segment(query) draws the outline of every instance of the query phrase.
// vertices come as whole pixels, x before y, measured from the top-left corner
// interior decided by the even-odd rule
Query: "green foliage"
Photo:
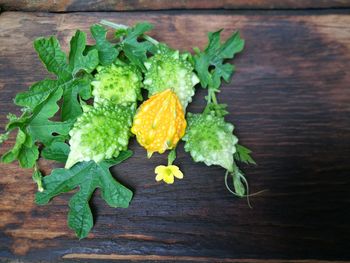
[[[29,168],[33,167],[35,163],[38,158],[39,154],[38,148],[33,143],[32,137],[24,132],[19,128],[17,133],[16,142],[13,148],[7,152],[1,157],[1,161],[4,163],[9,163],[18,160],[21,167],[25,168]]]
[[[217,116],[222,117],[226,116],[229,112],[226,110],[227,106],[226,104],[222,104],[208,103],[204,111],[202,112],[206,114],[211,113]]]
[[[43,149],[41,153],[41,156],[46,159],[51,160],[57,161],[61,163],[66,163],[70,151],[70,147],[66,143],[57,141],[52,143],[51,144]]]
[[[18,159],[21,167],[33,167],[38,156],[38,149],[34,142],[40,142],[45,145],[49,145],[55,140],[61,141],[67,139],[68,133],[77,116],[82,112],[79,101],[78,95],[82,95],[86,96],[90,87],[90,80],[83,74],[77,74],[82,71],[89,74],[99,64],[97,50],[92,50],[85,55],[83,54],[86,44],[86,34],[78,30],[70,42],[69,64],[65,54],[61,49],[58,41],[55,37],[43,38],[38,38],[34,43],[34,47],[43,63],[46,67],[48,71],[56,75],[57,79],[46,79],[33,84],[28,91],[20,93],[15,97],[15,103],[20,106],[24,107],[24,112],[21,117],[16,117],[12,116],[7,128],[8,132],[18,127],[19,133],[14,148],[6,153],[2,158],[2,162],[10,162]],[[54,116],[59,109],[57,103],[63,96],[61,115],[63,122],[50,121],[49,119]]]
[[[193,56],[195,69],[198,75],[201,84],[203,88],[207,88],[218,90],[221,84],[221,77],[228,83],[234,70],[234,66],[228,63],[223,63],[225,59],[229,59],[233,58],[235,54],[241,52],[244,46],[244,40],[241,39],[238,32],[236,32],[229,37],[224,43],[221,43],[220,38],[221,30],[214,32],[209,32],[208,35],[209,42],[205,50],[201,52],[198,48],[195,49],[196,54]]]
[[[47,204],[50,199],[62,193],[68,192],[79,187],[79,191],[74,194],[69,203],[68,223],[69,227],[73,229],[79,238],[83,238],[87,236],[93,225],[93,218],[89,203],[90,198],[96,188],[100,188],[102,197],[111,207],[118,207],[127,208],[132,198],[132,192],[128,189],[116,181],[109,172],[110,167],[123,161],[132,155],[131,151],[121,152],[116,159],[105,161],[98,164],[92,161],[79,163],[68,170],[62,168],[54,169],[50,175],[43,178],[43,183],[44,191],[36,193],[35,202],[40,205]]]
[[[196,48],[194,49],[196,54],[193,57],[193,63],[201,84],[202,88],[208,88],[207,105],[202,114],[188,114],[188,126],[183,140],[186,140],[185,150],[190,152],[192,158],[196,161],[202,161],[209,165],[214,164],[219,165],[227,169],[225,177],[225,184],[228,190],[236,196],[242,197],[249,192],[248,183],[243,174],[237,166],[235,160],[243,162],[247,164],[256,164],[250,155],[251,151],[247,148],[241,145],[237,144],[238,140],[232,133],[234,125],[224,122],[224,116],[229,113],[226,109],[227,105],[218,103],[215,95],[219,90],[222,78],[228,83],[234,71],[234,66],[228,63],[223,63],[228,59],[232,59],[234,55],[242,51],[244,47],[244,40],[241,39],[238,32],[233,33],[224,43],[221,43],[220,36],[222,30],[214,32],[208,32],[209,43],[203,52]],[[235,190],[231,190],[227,183],[227,178],[228,174],[232,175],[232,184]]]
[[[242,197],[244,196],[246,192],[246,188],[242,181],[240,174],[236,173],[232,175],[233,184],[235,191],[235,192],[238,196]]]
[[[184,110],[187,108],[188,103],[192,101],[192,96],[195,94],[194,87],[199,81],[193,70],[191,63],[187,61],[187,55],[185,54],[180,55],[178,50],[173,50],[164,45],[158,45],[158,49],[154,56],[150,57],[145,63],[147,70],[144,81],[145,88],[149,91],[149,96],[156,94],[170,88],[177,94]]]
[[[187,113],[187,119],[188,125],[186,131],[186,135],[182,138],[185,142],[185,151],[190,153],[195,162],[203,162],[207,165],[219,165],[231,172],[233,171],[233,154],[237,151],[235,146],[238,140],[232,133],[234,128],[233,125],[225,122],[223,117],[218,117],[211,113],[205,114],[195,114]]]
[[[251,154],[251,150],[244,146],[239,144],[237,144],[236,147],[237,151],[234,155],[234,158],[239,161],[248,164],[256,164],[256,163],[253,158],[252,158],[250,154]]]
[[[98,51],[98,53],[100,64],[104,66],[112,64],[116,59],[119,53],[119,52],[112,43],[111,43],[106,39],[107,31],[105,28],[97,24],[90,26],[90,31],[92,35],[96,42],[96,45],[94,46]]]
[[[145,71],[144,63],[147,58],[147,52],[153,47],[153,43],[146,41],[139,41],[138,38],[142,36],[146,32],[152,29],[154,27],[150,24],[146,22],[142,23],[138,23],[133,27],[128,27],[127,29],[123,30],[124,34],[120,34],[120,31],[118,35],[124,37],[122,41],[118,45],[124,53],[127,58],[131,61],[131,63],[139,67],[141,71]]]
[[[30,87],[29,91],[18,94],[15,99],[15,103],[20,106],[25,107],[33,111],[39,105],[46,101],[50,95],[56,92],[60,89],[64,92],[62,94],[64,97],[63,103],[62,120],[65,121],[71,119],[75,119],[81,112],[77,95],[89,88],[90,84],[89,79],[81,76],[77,76],[77,73],[82,71],[88,73],[92,72],[99,63],[97,50],[92,50],[86,55],[82,55],[86,45],[86,33],[77,30],[70,42],[69,64],[67,58],[64,52],[62,51],[58,41],[55,37],[45,38],[39,38],[34,42],[34,46],[40,58],[46,67],[48,71],[54,73],[58,79],[47,79],[34,84]]]
[[[47,70],[55,76],[33,84],[28,91],[17,94],[15,104],[22,107],[22,115],[18,117],[12,114],[8,115],[9,122],[4,133],[0,135],[0,145],[9,138],[9,133],[14,130],[18,131],[14,146],[1,157],[1,161],[7,163],[18,160],[21,167],[34,167],[33,179],[37,185],[36,204],[47,204],[56,195],[78,189],[69,202],[68,224],[80,239],[86,237],[93,226],[93,218],[89,203],[91,197],[96,188],[100,188],[103,199],[112,207],[127,207],[132,198],[132,192],[114,180],[108,168],[123,161],[131,156],[132,152],[127,150],[132,122],[137,100],[142,100],[141,91],[143,83],[149,92],[149,96],[170,88],[177,94],[185,111],[195,92],[194,86],[200,82],[203,88],[208,88],[207,106],[202,114],[187,114],[188,124],[184,138],[185,148],[196,162],[204,162],[208,165],[219,165],[225,168],[232,176],[235,195],[242,196],[249,192],[247,182],[243,174],[236,165],[234,159],[246,163],[255,163],[248,148],[237,144],[237,139],[233,134],[233,125],[225,122],[224,117],[227,113],[225,104],[218,104],[215,95],[223,79],[228,82],[235,68],[231,64],[223,62],[243,50],[244,42],[236,32],[223,43],[219,40],[221,31],[209,33],[209,44],[203,52],[195,48],[196,53],[193,57],[188,53],[181,54],[145,34],[154,27],[148,23],[139,23],[132,27],[101,21],[101,23],[116,28],[115,36],[120,41],[108,42],[106,29],[96,24],[91,26],[90,31],[96,43],[92,46],[86,46],[86,34],[80,30],[76,31],[70,42],[70,50],[68,56],[63,52],[56,37],[35,39],[34,47]],[[44,158],[57,161],[65,164],[66,169],[54,169],[50,175],[43,177],[37,165],[39,154]],[[176,158],[175,148],[168,155],[169,166]],[[94,99],[94,106],[87,105],[92,95]],[[59,121],[55,118],[59,112],[61,117]],[[146,74],[142,84],[142,73]],[[227,187],[227,172],[225,182]]]

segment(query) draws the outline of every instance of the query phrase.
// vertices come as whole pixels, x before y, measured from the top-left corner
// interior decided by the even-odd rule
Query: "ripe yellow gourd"
[[[163,153],[168,149],[173,149],[179,141],[184,135],[186,127],[186,122],[183,109],[177,95],[170,89],[165,90],[152,96],[140,106],[135,116],[131,132],[136,135],[137,140],[141,146],[145,147],[149,158],[155,152]]]

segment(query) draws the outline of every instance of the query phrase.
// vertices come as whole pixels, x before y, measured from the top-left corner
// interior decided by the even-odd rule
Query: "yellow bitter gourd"
[[[135,116],[131,132],[136,135],[137,141],[147,150],[148,158],[155,152],[164,153],[166,150],[174,148],[178,142],[184,135],[186,127],[186,122],[183,109],[177,95],[172,90],[168,89],[152,96],[140,106]]]

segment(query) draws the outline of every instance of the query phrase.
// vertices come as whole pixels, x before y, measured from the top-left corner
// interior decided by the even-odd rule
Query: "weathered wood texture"
[[[195,164],[180,146],[177,162],[185,174],[185,178],[171,186],[155,183],[153,171],[156,165],[165,163],[166,157],[156,155],[147,161],[145,152],[133,140],[130,147],[136,152],[133,158],[113,169],[115,177],[135,189],[135,196],[129,209],[113,209],[108,207],[97,192],[92,200],[96,224],[89,238],[78,241],[66,225],[68,194],[57,197],[48,206],[38,207],[32,202],[35,188],[31,180],[31,171],[17,168],[17,164],[0,165],[0,257],[54,260],[63,257],[67,259],[132,259],[140,261],[159,260],[234,262],[236,258],[279,259],[350,259],[350,214],[349,210],[350,166],[350,17],[346,15],[293,15],[281,12],[270,16],[258,12],[246,15],[232,12],[160,13],[87,13],[57,14],[6,12],[0,15],[0,123],[2,132],[8,111],[19,112],[11,102],[17,92],[26,90],[29,84],[48,76],[32,48],[32,41],[39,36],[57,35],[65,49],[76,27],[88,32],[89,25],[103,18],[120,23],[132,24],[141,20],[147,20],[155,24],[154,37],[182,50],[205,45],[207,31],[225,28],[224,37],[237,28],[246,41],[246,49],[235,60],[237,71],[231,83],[223,86],[219,99],[230,106],[227,119],[235,124],[242,143],[252,148],[258,167],[244,167],[253,191],[269,189],[267,193],[252,198],[253,210],[248,207],[246,201],[235,198],[227,192],[224,186],[224,171],[217,167],[207,167],[202,164]],[[199,89],[189,111],[199,112],[204,106],[204,90]],[[47,172],[54,167],[54,163],[42,163],[43,170]],[[1,154],[12,145],[13,139],[1,148]]]
[[[34,1],[22,0],[0,0],[0,5],[5,10],[32,11],[49,11],[54,12],[77,11],[119,11],[142,10],[157,10],[180,9],[294,9],[317,8],[333,8],[350,7],[350,0],[264,0],[183,0],[179,1],[169,0],[108,0],[104,1],[88,0],[38,0]]]

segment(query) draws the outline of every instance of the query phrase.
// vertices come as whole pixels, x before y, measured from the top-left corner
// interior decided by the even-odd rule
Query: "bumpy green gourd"
[[[199,79],[193,71],[193,67],[187,60],[187,54],[182,54],[180,55],[178,50],[173,50],[164,45],[160,45],[155,55],[151,57],[144,63],[147,70],[145,74],[144,86],[149,92],[149,97],[165,90],[170,89],[176,93],[184,110],[185,110],[189,102],[191,102],[194,94],[194,86],[199,83]]]
[[[77,162],[94,160],[97,163],[103,160],[118,156],[120,152],[127,149],[128,141],[131,134],[130,132],[130,128],[132,124],[132,119],[135,112],[136,104],[124,103],[114,106],[116,105],[109,104],[97,105],[97,107],[85,106],[83,114],[79,116],[70,133],[71,138],[69,142],[71,150],[65,167],[68,168],[72,167]]]
[[[231,172],[233,171],[233,154],[237,151],[235,146],[238,141],[238,139],[232,134],[234,127],[233,125],[225,122],[223,117],[216,116],[212,113],[192,114],[188,112],[187,117],[188,125],[186,131],[186,135],[182,138],[185,142],[185,151],[190,153],[195,162],[203,162],[207,165],[219,165]]]
[[[93,89],[92,93],[94,97],[94,102],[100,104],[107,102],[105,101],[111,102],[114,104],[118,104],[124,102],[135,102],[142,99],[141,94],[142,77],[140,73],[135,66],[129,65],[119,65],[113,64],[105,67],[101,66],[97,67],[97,73],[93,82],[92,80]]]

